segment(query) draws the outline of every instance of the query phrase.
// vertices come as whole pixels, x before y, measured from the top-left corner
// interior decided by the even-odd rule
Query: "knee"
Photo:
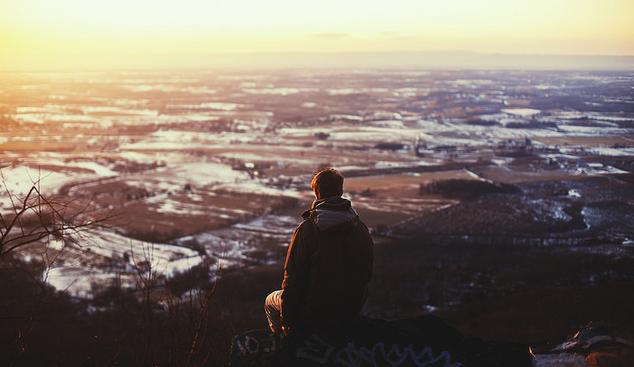
[[[271,292],[266,298],[264,304],[265,309],[270,309],[274,303],[273,300],[274,296],[274,292]]]
[[[271,293],[265,298],[264,308],[268,310],[274,310],[279,308],[280,298],[280,291],[275,291]]]

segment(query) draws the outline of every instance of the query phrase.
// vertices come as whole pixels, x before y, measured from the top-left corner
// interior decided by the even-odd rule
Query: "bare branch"
[[[84,230],[94,227],[106,228],[106,223],[115,216],[110,214],[90,219],[88,203],[82,207],[71,205],[75,200],[63,200],[43,195],[40,188],[40,180],[33,180],[32,185],[26,195],[18,201],[16,196],[11,193],[1,171],[0,175],[3,179],[3,185],[11,203],[13,211],[10,216],[0,216],[0,258],[27,245],[37,243],[50,236],[67,241],[74,242],[74,236],[78,236]]]
[[[24,199],[22,208],[18,211],[17,207],[13,204],[13,208],[15,212],[15,215],[12,220],[9,224],[5,229],[5,233],[0,239],[0,244],[4,243],[6,238],[11,231],[18,222],[19,227],[23,227],[20,221],[20,217],[28,210],[28,201],[33,192],[37,189],[33,186],[26,195]],[[12,202],[13,203],[13,199]]]

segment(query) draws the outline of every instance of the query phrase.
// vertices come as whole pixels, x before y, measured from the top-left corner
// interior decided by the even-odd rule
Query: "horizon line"
[[[119,58],[111,54],[103,55],[104,60],[115,57],[110,63],[86,65],[68,64],[52,62],[56,66],[46,67],[0,67],[1,72],[48,72],[89,71],[190,70],[232,70],[259,69],[266,70],[277,69],[392,69],[433,70],[544,70],[563,71],[567,70],[622,71],[634,71],[634,54],[578,54],[528,53],[487,52],[464,50],[400,50],[398,51],[348,51],[344,52],[324,51],[271,51],[267,52],[255,51],[211,52],[202,53],[182,52],[176,54],[167,52],[151,52],[127,53],[120,56],[139,55],[153,57],[170,55],[169,59],[136,60],[119,62]],[[248,60],[239,59],[245,56],[250,56]]]

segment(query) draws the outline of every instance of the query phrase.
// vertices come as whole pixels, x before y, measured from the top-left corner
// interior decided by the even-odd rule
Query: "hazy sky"
[[[146,65],[163,65],[202,62],[216,54],[239,52],[358,52],[463,50],[488,53],[585,54],[634,55],[634,0],[521,0],[517,1],[485,0],[213,0],[1,0],[0,5],[0,69]]]

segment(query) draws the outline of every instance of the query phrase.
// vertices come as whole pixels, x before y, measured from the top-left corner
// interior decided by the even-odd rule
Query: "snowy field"
[[[383,74],[377,71],[301,73],[291,71],[259,74],[201,73],[164,73],[0,74],[0,165],[6,194],[0,198],[0,212],[9,214],[14,204],[36,183],[44,193],[84,204],[97,216],[116,211],[118,220],[107,230],[84,232],[78,248],[68,248],[47,273],[49,284],[79,296],[89,296],[93,284],[119,280],[133,287],[133,268],[141,257],[167,278],[199,264],[212,263],[224,269],[278,262],[302,211],[312,199],[308,181],[318,167],[334,165],[350,176],[347,193],[373,228],[389,229],[426,213],[442,210],[458,203],[455,199],[420,196],[420,186],[433,180],[451,179],[480,180],[465,168],[474,167],[491,179],[519,183],[545,178],[559,180],[593,176],[629,174],[634,153],[634,74],[615,74],[527,72],[456,72],[452,75],[434,72],[402,71]],[[568,216],[559,208],[544,209],[555,219]],[[23,255],[36,257],[36,251]]]

